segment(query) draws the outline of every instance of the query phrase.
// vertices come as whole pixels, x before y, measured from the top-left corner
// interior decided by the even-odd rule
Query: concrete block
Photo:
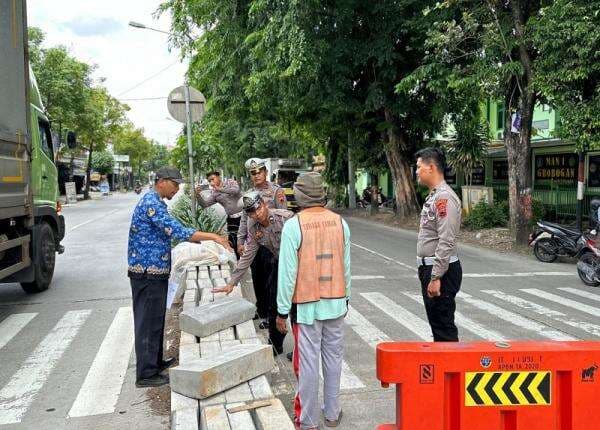
[[[209,266],[209,270],[210,278],[213,279],[221,277],[220,271],[220,267],[216,265],[212,266]]]
[[[195,408],[191,408],[183,409],[172,411],[171,416],[171,430],[199,430],[199,411],[198,407]]]
[[[192,344],[198,344],[196,336],[193,335],[185,332],[181,331],[180,338],[180,347],[181,345]]]
[[[187,268],[187,279],[190,280],[194,280],[198,279],[198,271],[196,266],[192,266]]]
[[[275,396],[274,395],[266,375],[262,375],[247,382],[252,393],[254,400],[260,400],[269,399]]]
[[[207,266],[199,266],[198,269],[198,279],[208,279],[210,278],[208,268]]]
[[[245,382],[234,387],[224,392],[225,398],[227,404],[231,403],[253,401],[253,395],[248,383]]]
[[[225,279],[221,278],[212,278],[212,283],[213,281],[214,288],[221,288],[226,286],[226,282]]]
[[[274,361],[271,347],[267,345],[241,345],[224,350],[217,357],[201,358],[170,369],[170,384],[173,391],[188,397],[203,399],[241,384],[268,372],[274,367]]]
[[[171,391],[171,411],[194,408],[198,409],[198,403],[199,403],[197,399],[190,398],[177,393]]]
[[[213,287],[213,285],[210,279],[208,278],[204,278],[206,279],[198,279],[198,285],[199,289],[212,289]]]
[[[255,424],[257,430],[294,430],[295,428],[284,407],[280,400],[274,397],[270,406],[255,409]]]
[[[196,307],[185,309],[180,314],[179,321],[181,330],[195,335],[201,338],[228,328],[246,321],[251,320],[255,313],[256,309],[255,305],[242,298],[234,298],[228,297],[211,303],[201,304]]]
[[[200,358],[200,351],[199,344],[195,343],[193,344],[180,345],[179,352],[179,363],[186,363],[194,360]]]
[[[254,430],[255,427],[251,413],[251,411],[241,411],[236,413],[231,413],[227,412],[230,424],[232,430]],[[227,407],[233,407],[245,405],[242,403],[234,403],[232,404],[228,404]]]
[[[222,343],[226,341],[228,341],[235,340],[235,336],[233,327],[231,327],[224,330],[219,331],[219,339]]]
[[[200,421],[200,428],[203,430],[232,430],[229,421],[227,413],[224,405],[212,405],[214,406],[209,406],[202,409]]]
[[[235,326],[235,334],[236,338],[241,340],[243,339],[256,338],[257,335],[253,321],[249,319],[249,321],[244,322]]]

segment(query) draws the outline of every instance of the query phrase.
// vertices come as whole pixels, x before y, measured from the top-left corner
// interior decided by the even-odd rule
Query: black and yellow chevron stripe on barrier
[[[551,401],[551,382],[552,376],[550,371],[540,371],[536,372],[465,372],[465,406],[485,406],[550,405]]]

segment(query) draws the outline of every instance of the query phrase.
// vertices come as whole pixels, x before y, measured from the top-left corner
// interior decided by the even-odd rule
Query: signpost
[[[191,205],[192,213],[196,214],[196,199],[194,187],[194,169],[192,139],[192,123],[198,121],[204,116],[206,100],[203,94],[189,85],[186,80],[185,85],[176,88],[168,95],[167,105],[169,112],[174,119],[186,125],[189,168],[189,182],[191,197]]]

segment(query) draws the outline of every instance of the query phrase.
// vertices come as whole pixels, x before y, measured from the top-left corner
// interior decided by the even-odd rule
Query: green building
[[[559,112],[547,105],[537,105],[534,111],[532,144],[532,171],[533,197],[543,202],[550,216],[559,219],[574,217],[576,209],[576,199],[578,158],[573,143],[556,138],[554,133],[560,120]],[[473,172],[472,185],[494,187],[494,200],[506,200],[508,196],[508,163],[503,141],[505,113],[502,103],[487,101],[482,107],[482,113],[490,127],[491,141],[485,162]],[[586,189],[584,216],[588,211],[591,196],[600,196],[600,151],[586,153],[585,167]],[[466,183],[461,174],[448,169],[446,173],[447,182],[460,194],[460,188]],[[363,189],[371,185],[372,179],[365,171],[357,170],[356,190],[360,195]],[[386,196],[393,196],[393,183],[389,173],[379,175],[379,184]],[[448,140],[440,135],[438,140]]]

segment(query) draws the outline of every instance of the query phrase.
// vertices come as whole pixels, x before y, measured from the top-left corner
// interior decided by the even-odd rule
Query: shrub
[[[170,211],[171,215],[179,221],[185,226],[197,229],[203,232],[222,234],[226,233],[225,232],[226,219],[217,215],[213,211],[203,209],[198,206],[194,217],[191,208],[191,199],[188,193],[183,193],[178,199],[171,208]]]
[[[472,208],[470,212],[464,220],[464,225],[469,228],[475,230],[497,227],[505,227],[508,222],[508,206],[507,202],[501,202],[491,205],[484,201],[481,201]]]
[[[532,199],[532,217],[530,221],[529,222],[530,226],[535,226],[536,222],[542,219],[546,216],[546,210],[544,205],[542,201],[538,199]]]

